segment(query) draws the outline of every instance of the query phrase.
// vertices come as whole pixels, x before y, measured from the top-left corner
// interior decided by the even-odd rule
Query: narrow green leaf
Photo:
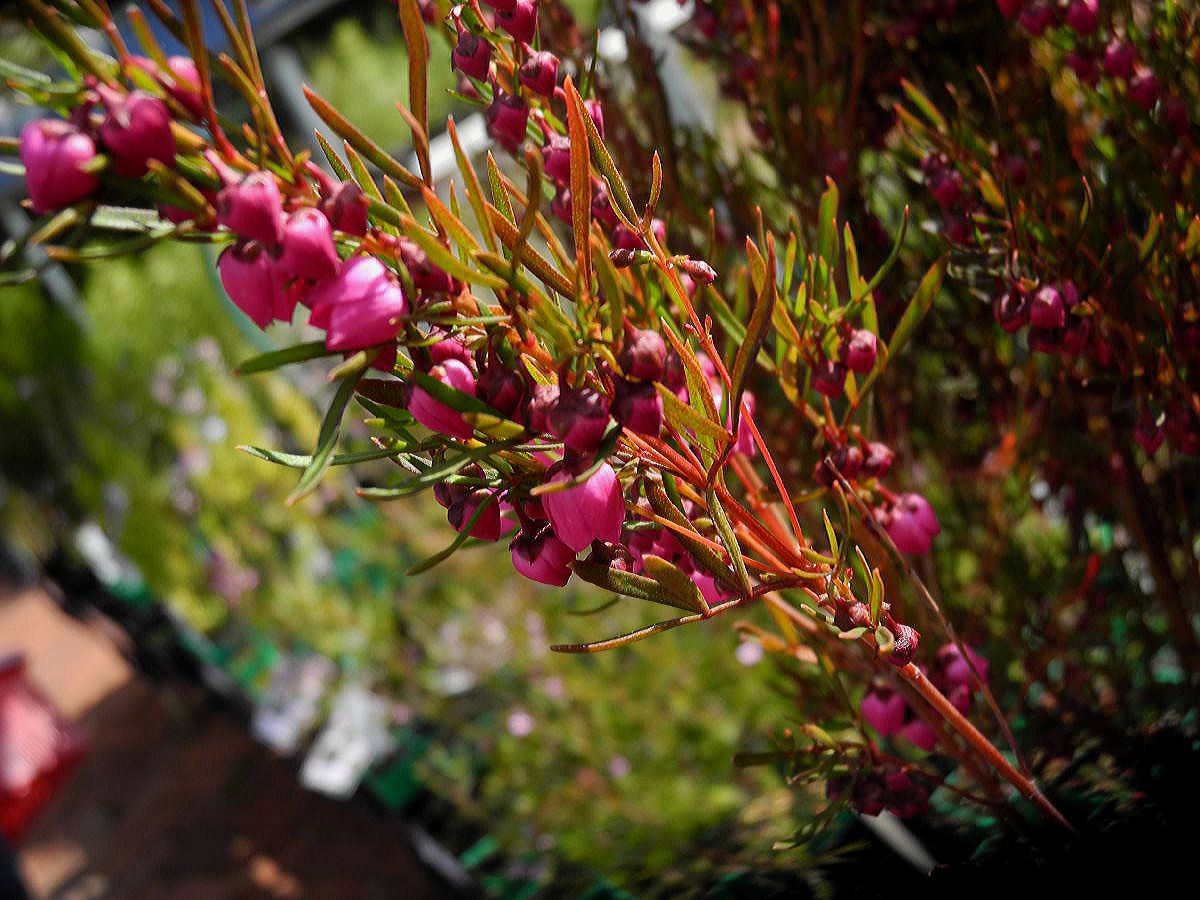
[[[234,368],[234,375],[244,375],[270,371],[290,364],[335,354],[341,351],[328,351],[323,339],[273,351],[250,358]]]
[[[728,441],[728,432],[715,422],[696,413],[693,408],[681,402],[674,393],[660,383],[655,383],[655,387],[663,401],[665,417],[675,428],[683,433],[691,430],[710,439],[717,443]]]
[[[751,596],[752,587],[739,544],[727,514],[714,489],[710,488],[706,495],[706,501],[718,534],[730,556],[744,597]]]
[[[696,604],[679,599],[659,582],[643,575],[617,570],[596,562],[587,560],[576,560],[572,568],[580,578],[603,589],[625,596],[658,603],[688,612],[696,612],[700,611]]]
[[[705,615],[709,614],[710,608],[699,588],[689,575],[669,561],[653,554],[645,554],[643,558],[644,570],[662,590],[664,594],[676,601],[673,605],[680,606],[693,612]]]
[[[312,455],[292,454],[249,445],[239,445],[237,449],[261,460],[292,468],[307,468],[312,462]],[[334,466],[348,465],[395,456],[404,451],[400,448],[376,448],[369,450],[334,455],[328,465]]]
[[[322,422],[315,451],[309,464],[303,473],[296,487],[286,500],[287,505],[293,505],[315,490],[321,478],[331,463],[340,433],[344,412],[352,397],[361,372],[347,376],[341,381],[334,398]]]
[[[326,101],[308,87],[304,85],[302,89],[310,105],[321,119],[336,133],[384,172],[411,187],[417,188],[422,182],[419,178],[391,156],[345,118]]]
[[[944,256],[933,264],[923,277],[889,341],[887,349],[889,357],[895,356],[911,338],[920,322],[929,311],[940,289],[948,258]]]

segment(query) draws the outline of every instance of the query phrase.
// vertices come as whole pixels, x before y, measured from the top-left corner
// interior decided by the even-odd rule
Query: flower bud
[[[507,417],[512,418],[523,403],[527,393],[526,383],[521,374],[507,367],[498,359],[492,358],[477,382],[477,396],[491,407]]]
[[[260,328],[265,329],[275,318],[290,319],[292,310],[287,307],[288,301],[285,295],[273,262],[269,255],[261,245],[253,242],[240,242],[226,248],[221,254],[217,263],[220,280],[230,300]]]
[[[889,737],[899,732],[904,723],[907,706],[903,696],[883,685],[876,685],[864,695],[860,704],[860,710],[864,720],[882,736]]]
[[[285,222],[281,253],[278,262],[279,270],[287,276],[319,281],[331,278],[337,273],[340,262],[332,236],[332,229],[328,220],[320,211],[312,207],[304,207],[292,213]]]
[[[698,283],[707,285],[715,282],[717,275],[716,271],[705,261],[687,258],[677,263],[678,269],[692,278]]]
[[[549,414],[558,402],[560,390],[557,384],[545,384],[539,383],[534,385],[528,410],[528,423],[531,430],[543,434],[550,433]]]
[[[330,194],[321,200],[318,207],[335,230],[360,237],[366,235],[368,228],[368,216],[369,202],[359,185],[353,182],[348,181],[338,183]]]
[[[632,431],[657,437],[661,433],[664,416],[663,401],[653,383],[648,381],[633,382],[618,378],[615,381],[615,399],[612,409],[613,415],[619,424]]]
[[[881,515],[877,515],[881,520],[889,536],[901,552],[922,555],[929,551],[934,537],[940,533],[940,526],[932,509],[927,500],[919,494],[910,492],[899,496],[891,508]]]
[[[834,400],[843,393],[846,374],[845,366],[830,359],[823,359],[812,371],[812,386],[814,390]]]
[[[522,100],[497,88],[492,103],[486,111],[486,118],[489,131],[495,140],[512,153],[516,154],[525,137],[528,114],[528,108]]]
[[[474,34],[460,25],[457,43],[451,54],[452,67],[480,81],[487,79],[491,58],[492,47],[486,40]]]
[[[859,374],[869,373],[875,366],[877,351],[877,339],[875,334],[865,329],[858,329],[853,332],[847,340],[843,342],[841,349],[842,360],[848,369]]]
[[[554,586],[565,586],[571,575],[575,553],[554,534],[548,524],[535,531],[523,529],[510,545],[510,549],[514,568],[525,577],[537,582]]]
[[[533,92],[546,97],[552,97],[556,86],[559,63],[559,59],[549,51],[543,50],[531,52],[520,68],[518,75],[520,83]]]
[[[516,5],[516,0],[483,0],[484,4],[501,13],[512,13]]]
[[[448,508],[447,518],[453,528],[461,533],[479,507],[486,499],[494,494],[492,490],[484,489],[468,493],[451,503]],[[470,531],[469,536],[486,541],[497,541],[501,535],[503,528],[501,520],[499,503],[493,499],[488,504]]]
[[[537,6],[533,0],[516,0],[511,11],[498,11],[495,17],[496,25],[511,35],[517,41],[523,43],[532,43],[536,31],[537,21]]]
[[[560,187],[568,186],[570,182],[570,140],[565,136],[551,132],[542,148],[543,166],[545,173]]]
[[[956,169],[943,169],[927,178],[927,184],[936,203],[944,209],[955,207],[962,201],[963,193],[963,177]]]
[[[616,360],[625,375],[630,378],[648,381],[658,381],[663,379],[667,358],[667,347],[662,337],[658,332],[648,329],[637,329],[626,321],[624,346]]]
[[[1072,0],[1066,11],[1065,20],[1066,25],[1077,34],[1081,36],[1089,36],[1096,31],[1098,24],[1099,0]]]
[[[1055,10],[1041,0],[1035,0],[1032,4],[1025,7],[1018,17],[1019,24],[1034,36],[1040,36],[1055,23]]]
[[[1005,332],[1012,333],[1023,327],[1029,322],[1030,314],[1030,302],[1027,294],[1014,284],[1002,293],[998,295],[993,303],[993,311],[995,320]]]
[[[1099,81],[1099,68],[1094,57],[1081,50],[1077,49],[1069,52],[1066,57],[1067,65],[1074,73],[1081,83],[1094,87]]]
[[[865,475],[878,478],[884,478],[889,472],[894,460],[894,453],[887,445],[881,442],[871,442],[868,446],[862,467]]]
[[[584,106],[594,124],[601,139],[605,137],[605,130],[603,109],[599,100],[592,99],[584,100]]]
[[[561,393],[557,401],[550,410],[547,419],[551,433],[564,442],[566,447],[578,453],[585,454],[594,451],[601,441],[610,421],[608,400],[590,387],[568,389]]]
[[[1129,79],[1133,73],[1137,58],[1137,52],[1133,44],[1115,37],[1106,46],[1103,61],[1103,67],[1106,74],[1113,78]]]
[[[218,221],[241,237],[262,242],[269,246],[277,246],[283,238],[284,218],[281,193],[274,177],[269,172],[259,171],[248,175],[239,182],[226,187],[218,194]]]
[[[25,124],[20,136],[20,157],[26,172],[26,185],[34,212],[43,214],[58,210],[86,197],[98,189],[99,179],[80,167],[97,157],[97,150],[93,139],[66,120],[38,119]]]
[[[396,240],[399,258],[408,272],[414,287],[421,291],[436,293],[457,293],[461,286],[443,270],[430,261],[424,249],[414,241],[405,237],[401,237]]]
[[[106,89],[103,94],[107,114],[99,127],[100,140],[113,156],[115,173],[135,179],[146,174],[149,160],[156,160],[168,165],[173,165],[176,151],[175,139],[171,129],[171,117],[169,109],[164,101],[141,90],[135,90],[124,96],[112,89]]]
[[[474,429],[463,417],[460,412],[436,399],[418,385],[414,385],[408,408],[413,417],[432,431],[466,440],[473,435]],[[474,375],[468,366],[456,359],[448,359],[442,363],[434,366],[427,372],[430,376],[464,394],[475,397],[476,383]]]
[[[619,542],[625,515],[625,507],[621,485],[612,467],[604,462],[585,482],[572,487],[542,495],[543,506],[557,537],[574,551],[582,551],[596,540],[612,543]],[[574,476],[564,468],[556,472],[549,480],[550,485],[570,481]]]
[[[1144,110],[1151,110],[1158,100],[1160,93],[1160,86],[1156,75],[1146,67],[1139,67],[1128,83],[1127,92],[1129,99]]]
[[[1040,288],[1035,292],[1030,309],[1030,322],[1035,328],[1044,329],[1052,329],[1064,327],[1066,318],[1066,311],[1061,294],[1055,287],[1047,285]]]
[[[895,629],[894,636],[894,643],[892,651],[887,657],[888,662],[897,667],[902,667],[908,664],[915,656],[919,645],[920,635],[914,628],[905,624],[898,624]]]
[[[431,365],[438,365],[450,359],[456,359],[474,372],[474,360],[468,346],[458,337],[448,337],[431,345],[428,349]]]
[[[171,75],[169,79],[160,77],[160,81],[169,95],[179,103],[194,119],[201,120],[204,114],[204,104],[201,88],[201,80],[197,66],[191,57],[176,55],[168,58],[167,62]]]

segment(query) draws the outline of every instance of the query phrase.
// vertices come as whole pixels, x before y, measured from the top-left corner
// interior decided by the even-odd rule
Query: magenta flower
[[[1166,435],[1158,416],[1148,409],[1142,411],[1137,422],[1134,433],[1134,437],[1137,442],[1148,455],[1153,455],[1164,442]]]
[[[288,276],[320,281],[330,278],[337,274],[340,262],[333,239],[331,226],[328,219],[316,208],[304,207],[292,213],[285,222],[279,265],[280,271]]]
[[[317,285],[309,293],[307,300],[313,311],[308,322],[315,327],[326,329],[326,345],[329,350],[352,351],[392,342],[402,328],[399,318],[407,314],[407,302],[401,287],[392,272],[374,257],[356,256],[343,262],[336,276]]]
[[[171,77],[159,79],[170,96],[178,102],[196,119],[202,118],[204,109],[199,72],[194,61],[190,56],[170,56],[167,61]]]
[[[218,260],[218,271],[223,287],[230,298],[259,328],[264,329],[276,318],[290,320],[294,303],[284,291],[273,260],[260,244],[240,242],[224,249]]]
[[[870,442],[867,448],[867,452],[863,460],[862,469],[866,475],[881,478],[885,477],[889,472],[894,460],[894,454],[889,447],[881,442]]]
[[[933,510],[924,497],[919,494],[910,492],[900,495],[885,516],[884,524],[888,534],[901,552],[922,555],[929,551],[933,537],[940,533],[940,527]]]
[[[907,707],[906,701],[900,694],[884,686],[875,686],[863,696],[860,706],[860,710],[865,721],[883,736],[888,737],[899,733],[904,724]]]
[[[918,718],[912,720],[903,726],[898,732],[899,736],[925,751],[931,751],[936,747],[937,741],[936,735],[932,728],[923,720]]]
[[[102,93],[107,113],[99,128],[100,140],[113,156],[115,173],[128,177],[136,178],[146,174],[150,160],[156,160],[168,165],[173,165],[176,151],[175,139],[171,129],[171,114],[165,102],[141,90],[135,90],[124,96],[109,88]]]
[[[516,0],[511,11],[498,11],[495,18],[496,24],[515,38],[518,42],[527,43],[533,41],[537,22],[537,6],[533,0]]]
[[[987,681],[989,666],[988,660],[968,645],[963,645],[967,654],[965,658],[957,644],[947,643],[938,650],[935,658],[938,669],[935,679],[944,683],[940,686],[944,690],[965,687],[969,689],[973,686],[974,680],[970,668],[969,659],[983,680]]]
[[[433,431],[466,440],[472,436],[473,428],[458,411],[436,399],[419,386],[414,386],[408,409],[417,421]],[[428,375],[465,394],[475,396],[476,383],[474,375],[470,368],[460,360],[451,358],[430,368]]]
[[[664,376],[667,358],[667,348],[663,337],[656,331],[648,329],[637,329],[627,322],[625,326],[625,339],[623,348],[617,358],[618,363],[625,375],[631,378],[648,381],[660,381]]]
[[[516,0],[483,0],[484,5],[486,5],[501,13],[511,13],[514,9],[516,5]]]
[[[477,396],[494,409],[503,415],[511,418],[515,416],[527,394],[526,382],[520,373],[504,365],[499,359],[491,358],[479,377],[477,387]]]
[[[742,409],[734,444],[735,451],[749,457],[756,456],[757,446],[755,442],[753,433],[748,420],[754,416],[756,409],[756,398],[752,392],[744,391],[741,399]]]
[[[1106,74],[1113,78],[1121,78],[1128,79],[1133,74],[1137,58],[1137,52],[1132,43],[1114,37],[1107,45],[1104,52],[1103,65]]]
[[[664,417],[663,400],[652,382],[633,382],[617,378],[615,382],[615,400],[612,407],[613,416],[622,426],[632,431],[657,437],[661,433]]]
[[[556,85],[559,60],[551,51],[532,51],[520,68],[518,74],[521,85],[536,93],[546,97],[552,97]]]
[[[843,393],[847,367],[830,359],[823,359],[812,371],[812,386],[814,390],[834,400]]]
[[[465,494],[450,504],[447,515],[449,522],[455,530],[461,533],[484,500],[493,495],[494,491],[486,489]],[[470,532],[470,536],[481,540],[490,541],[497,541],[502,533],[501,511],[499,503],[492,499],[483,511]]]
[[[99,178],[80,167],[97,157],[97,150],[93,139],[66,120],[38,119],[25,124],[20,137],[20,157],[26,171],[27,190],[35,212],[42,214],[58,210],[88,196],[99,187]]]
[[[548,413],[547,420],[551,434],[563,441],[569,449],[579,453],[591,453],[599,445],[608,427],[610,420],[608,399],[591,388],[571,388],[560,393],[557,401]]]
[[[1066,12],[1065,21],[1067,26],[1081,36],[1088,36],[1094,33],[1098,27],[1099,0],[1072,0]]]
[[[1134,75],[1128,81],[1127,92],[1130,100],[1143,109],[1149,111],[1155,104],[1159,98],[1160,92],[1160,85],[1157,77],[1154,72],[1145,67],[1138,67]]]
[[[1002,329],[1009,333],[1013,333],[1028,324],[1030,316],[1030,297],[1015,284],[998,296],[993,303],[993,310],[995,319]]]
[[[487,79],[491,58],[492,47],[486,40],[470,32],[461,23],[457,42],[451,57],[452,67],[475,79],[483,81]]]
[[[529,110],[522,100],[496,88],[492,104],[488,108],[485,116],[489,131],[495,140],[515,155],[525,138]]]
[[[557,184],[564,187],[570,184],[570,142],[568,138],[550,131],[542,148],[544,172]]]
[[[575,558],[575,552],[557,538],[549,526],[543,526],[534,533],[523,529],[510,545],[510,549],[514,568],[523,576],[539,583],[561,587],[567,583],[572,573],[571,565]]]
[[[333,189],[318,205],[319,210],[324,214],[334,229],[351,235],[365,236],[368,229],[368,218],[369,202],[359,186],[353,182],[340,182]]]
[[[1056,288],[1048,285],[1038,289],[1034,295],[1030,309],[1030,322],[1034,328],[1045,329],[1061,328],[1065,324],[1066,316],[1066,308],[1060,293]]]
[[[244,238],[259,241],[271,246],[277,246],[283,238],[284,216],[280,191],[273,175],[263,170],[248,175],[239,182],[225,187],[218,196],[218,222]]]
[[[605,136],[605,128],[603,108],[599,100],[593,99],[584,100],[584,106],[595,126],[601,138]]]
[[[610,464],[604,463],[586,481],[573,487],[543,495],[543,503],[554,532],[560,540],[574,551],[582,551],[596,540],[613,543],[619,542],[625,515],[625,508],[621,485]],[[573,476],[563,468],[550,477],[551,484],[569,481]]]
[[[841,348],[842,360],[849,370],[859,374],[869,373],[875,366],[877,351],[877,336],[867,329],[856,329],[843,344]]]

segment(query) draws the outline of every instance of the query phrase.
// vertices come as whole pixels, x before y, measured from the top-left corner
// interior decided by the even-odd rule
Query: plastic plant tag
[[[350,683],[341,688],[334,698],[328,720],[306,757],[300,772],[301,782],[306,788],[335,798],[344,799],[352,795],[372,764],[390,751],[394,742],[390,731],[391,705],[382,697],[369,691],[360,684]]]
[[[327,691],[337,671],[335,664],[323,656],[315,655],[283,656],[272,670],[270,684],[254,711],[251,726],[255,738],[281,755],[290,755],[296,751],[316,720],[320,701]]]

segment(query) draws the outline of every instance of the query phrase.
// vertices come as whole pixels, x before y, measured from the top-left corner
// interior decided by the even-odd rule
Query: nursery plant
[[[268,98],[245,3],[213,0],[229,53],[207,51],[198,0],[126,12],[139,45],[130,46],[104,1],[23,2],[30,26],[52,47],[63,71],[55,78],[3,62],[10,87],[50,111],[2,148],[21,161],[35,227],[3,251],[10,281],[34,277],[20,262],[29,243],[59,262],[92,263],[170,240],[213,245],[226,294],[258,329],[303,320],[318,338],[241,362],[245,377],[323,359],[336,390],[311,453],[244,447],[264,462],[296,469],[295,516],[332,467],[388,462],[395,476],[363,485],[361,496],[388,502],[430,491],[447,512],[447,545],[408,571],[432,580],[463,547],[492,543],[524,578],[558,588],[584,581],[643,611],[643,626],[550,647],[559,653],[654,652],[655,638],[671,629],[732,627],[772,656],[796,687],[795,723],[780,723],[772,747],[738,754],[739,765],[772,764],[825,797],[824,812],[800,824],[796,842],[815,835],[846,804],[866,815],[923,816],[932,799],[1017,822],[1025,812],[1072,830],[1034,770],[1083,785],[1101,780],[1082,757],[1018,739],[1045,734],[1027,720],[1093,704],[1062,695],[1086,681],[1100,710],[1116,690],[1190,681],[1197,671],[1194,455],[1199,408],[1190,361],[1196,348],[1195,13],[1175,4],[1017,3],[697,3],[681,32],[715,82],[714,103],[734,141],[676,129],[633,4],[611,10],[636,64],[621,78],[557,0],[396,4],[407,47],[407,95],[395,106],[411,135],[415,162],[401,162],[312,89],[305,96],[336,141],[319,134],[324,166],[289,145]],[[457,100],[483,113],[494,149],[472,160],[453,122],[430,119],[431,41],[445,42],[458,80]],[[445,131],[460,169],[449,188],[433,180],[430,137]],[[346,417],[365,416],[370,446],[341,447]],[[153,15],[189,52],[167,56],[145,15]],[[1168,691],[1145,709],[1187,709],[1187,695]],[[1053,587],[1027,594],[1042,555]],[[989,656],[1004,663],[1005,692],[994,696]],[[79,38],[85,25],[107,37],[103,52]]]

